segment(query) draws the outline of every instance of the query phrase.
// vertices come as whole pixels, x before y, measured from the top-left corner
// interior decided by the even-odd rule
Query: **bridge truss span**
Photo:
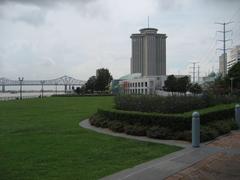
[[[85,84],[86,82],[87,81],[80,80],[67,76],[63,76],[58,78],[49,80],[24,80],[22,81],[22,85],[43,85],[41,84],[48,85],[64,85],[77,86],[77,85],[81,86]],[[3,77],[1,78],[0,79],[0,85],[3,86],[3,85],[8,86],[17,86],[21,83],[20,82],[19,80],[11,80]]]
[[[78,86],[82,86],[87,82],[85,81],[76,79],[66,75],[55,79],[45,80],[26,80],[22,79],[22,81],[18,80],[14,80],[8,79],[4,77],[0,78],[0,86],[2,86],[2,92],[6,91],[5,90],[5,86],[43,86],[47,85],[52,86],[50,85],[61,86],[65,86],[65,91],[69,85],[69,87]]]

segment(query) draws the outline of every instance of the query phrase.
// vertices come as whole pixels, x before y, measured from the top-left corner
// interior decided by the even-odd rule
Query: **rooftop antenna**
[[[149,15],[148,17],[148,29],[149,27]]]

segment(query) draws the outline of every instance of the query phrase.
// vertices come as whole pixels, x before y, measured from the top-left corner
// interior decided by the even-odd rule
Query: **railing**
[[[19,100],[19,97],[0,97],[0,101],[6,101],[15,100]],[[39,95],[36,95],[32,96],[23,96],[22,99],[28,99],[39,98]]]

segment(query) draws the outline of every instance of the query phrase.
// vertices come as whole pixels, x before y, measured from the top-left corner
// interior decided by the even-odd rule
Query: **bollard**
[[[240,129],[240,105],[238,104],[236,104],[235,107],[235,119],[239,129]]]
[[[192,117],[192,147],[196,147],[195,148],[200,146],[200,116],[198,112],[193,112]]]

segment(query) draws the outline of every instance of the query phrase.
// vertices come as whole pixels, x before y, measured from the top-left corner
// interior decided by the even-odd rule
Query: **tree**
[[[75,89],[75,93],[77,93],[79,95],[81,93],[81,89],[82,88],[78,87]]]
[[[206,91],[206,93],[211,94],[215,96],[216,95],[225,95],[229,93],[230,92],[229,89],[229,84],[230,80],[229,80],[228,76],[224,77],[221,76],[223,75],[218,75],[215,79],[214,81],[205,83],[203,86],[204,87],[204,91]]]
[[[190,85],[190,80],[188,76],[184,76],[184,77],[177,78],[177,86],[176,91],[182,93],[186,94],[187,91]]]
[[[164,90],[169,91],[167,92],[172,92],[172,96],[173,95],[175,91],[176,92],[187,94],[186,93],[189,87],[190,81],[189,77],[188,76],[180,77],[182,78],[177,78],[173,75],[169,75],[167,78],[167,80],[165,82]]]
[[[87,91],[90,91],[92,94],[94,92],[96,85],[96,76],[91,76],[88,80],[85,85]]]
[[[172,93],[172,96],[175,91],[176,93],[176,88],[177,80],[175,76],[173,75],[169,75],[165,81],[164,84],[165,82],[164,90],[165,90]]]
[[[78,95],[83,94],[84,94],[86,90],[86,86],[84,85],[80,87],[78,87],[74,90],[76,94],[77,93]]]
[[[191,84],[189,88],[189,91],[195,95],[195,94],[199,94],[202,93],[202,89],[200,85],[197,83],[193,83],[195,84]]]
[[[108,89],[106,88],[108,88],[111,81],[113,79],[108,69],[100,68],[102,69],[97,69],[96,74],[96,79],[95,90],[100,91],[104,91]]]
[[[236,89],[240,89],[240,62],[237,63],[231,67],[228,73],[228,76],[229,80],[233,81],[228,84],[232,83],[232,87]]]

